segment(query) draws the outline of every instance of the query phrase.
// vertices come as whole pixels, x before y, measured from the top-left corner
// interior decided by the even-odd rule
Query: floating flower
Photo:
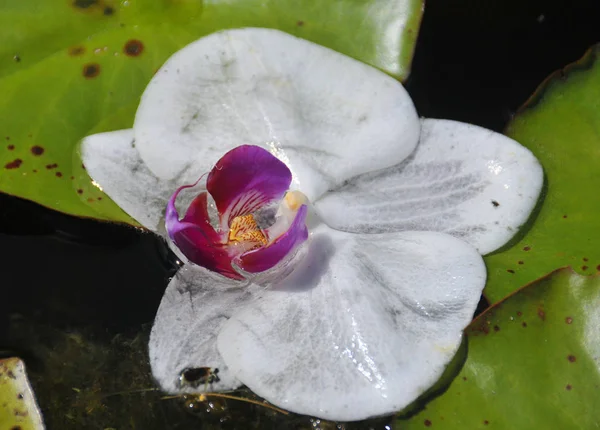
[[[236,264],[242,270],[249,273],[261,273],[275,267],[309,237],[305,222],[307,211],[304,196],[297,191],[286,193],[291,182],[291,173],[286,165],[261,147],[244,145],[229,151],[211,170],[206,183],[207,192],[200,193],[193,201],[181,222],[174,202],[181,190],[193,187],[189,185],[180,187],[170,199],[166,210],[166,226],[169,237],[190,262],[232,279],[242,280],[244,276],[231,265]],[[213,228],[208,211],[208,192],[213,197],[219,214],[218,229]],[[285,197],[277,214],[267,214],[269,204],[282,198],[285,193]],[[277,218],[267,226],[269,219],[264,219],[261,226],[256,214],[263,209],[262,218]]]
[[[326,48],[275,30],[248,28],[220,32],[202,38],[173,55],[150,82],[142,98],[133,129],[90,136],[82,144],[82,157],[91,176],[117,204],[148,229],[167,237],[185,264],[170,281],[156,316],[149,347],[153,375],[164,390],[173,393],[228,390],[244,385],[277,406],[299,413],[345,421],[392,413],[405,407],[435,383],[459,346],[463,328],[470,322],[486,280],[482,255],[503,246],[527,219],[538,199],[544,174],[532,153],[507,137],[478,127],[452,121],[419,119],[408,95],[400,83],[375,69]],[[210,171],[191,194],[188,187]]]

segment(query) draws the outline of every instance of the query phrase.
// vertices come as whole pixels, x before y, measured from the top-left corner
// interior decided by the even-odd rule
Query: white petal
[[[140,158],[136,148],[132,129],[128,129],[92,135],[83,139],[81,146],[81,155],[87,171],[91,178],[100,185],[106,194],[127,213],[145,227],[156,232],[164,231],[163,221],[167,200],[177,187],[168,181],[159,180],[144,164]]]
[[[329,49],[279,31],[270,29],[246,28],[218,32],[194,42],[173,55],[157,73],[146,89],[137,112],[134,127],[137,144],[142,158],[157,176],[167,179],[183,174],[186,179],[194,179],[211,168],[226,151],[243,144],[262,145],[289,165],[301,190],[312,200],[352,176],[396,164],[410,154],[417,143],[420,126],[412,101],[400,83],[376,69]]]
[[[418,230],[446,232],[469,242],[484,255],[506,244],[528,218],[538,199],[543,182],[543,171],[538,161],[530,151],[508,137],[480,127],[454,121],[426,119],[422,121],[421,140],[415,152],[401,164],[382,171],[370,173],[354,179],[344,186],[324,196],[315,206],[324,221],[333,228],[351,232],[372,233]]]
[[[233,376],[217,351],[216,344],[217,335],[222,325],[232,313],[253,299],[262,289],[252,284],[248,285],[213,274],[200,267],[190,264],[180,269],[170,282],[160,304],[150,336],[149,349],[150,362],[153,376],[164,391],[171,393],[213,391],[221,391],[239,387],[241,383]],[[202,367],[217,369],[219,380],[206,386],[202,384],[197,387],[182,386],[180,382],[180,373],[186,369]]]
[[[408,232],[380,235],[347,234],[324,227],[312,237],[308,257],[282,284],[232,317],[224,326],[218,338],[218,349],[234,375],[256,393],[276,405],[295,412],[340,421],[359,420],[400,410],[434,384],[459,347],[463,329],[471,320],[485,282],[485,268],[481,256],[470,245],[448,235],[432,232]]]

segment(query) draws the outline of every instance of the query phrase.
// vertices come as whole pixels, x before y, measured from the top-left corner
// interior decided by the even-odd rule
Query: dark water
[[[332,425],[318,424],[306,417],[284,418],[265,409],[234,402],[202,404],[162,399],[159,393],[145,390],[153,387],[148,371],[145,350],[149,327],[169,278],[174,272],[173,258],[164,244],[153,236],[129,228],[68,217],[16,198],[0,194],[0,286],[0,354],[17,353],[26,359],[49,429],[138,429],[275,428],[337,428]],[[547,75],[582,56],[588,47],[600,41],[600,1],[488,0],[429,0],[427,6],[408,88],[421,115],[466,121],[500,131],[518,108]],[[391,418],[345,427],[383,429]]]

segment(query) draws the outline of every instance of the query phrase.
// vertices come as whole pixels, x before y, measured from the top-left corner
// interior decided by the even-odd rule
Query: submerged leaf
[[[396,429],[421,429],[428,426],[439,429],[520,429],[533,428],[586,429],[597,428],[600,424],[598,388],[600,384],[600,333],[597,328],[600,317],[600,276],[582,276],[568,268],[559,270],[522,289],[477,318],[466,330],[468,341],[468,358],[462,370],[445,393],[428,404],[425,409],[408,419],[402,419],[397,422]]]
[[[600,199],[596,198],[597,187],[600,182],[600,44],[586,53],[581,60],[554,74],[545,81],[507,128],[507,134],[531,150],[545,169],[547,185],[546,195],[537,216],[530,220],[531,228],[509,250],[486,257],[488,269],[488,283],[484,292],[491,301],[499,300],[518,287],[533,281],[558,267],[570,265],[579,273],[588,274],[600,271],[600,250],[597,239],[600,228]]]
[[[35,396],[29,382],[23,361],[18,358],[10,358],[0,360],[0,429],[29,430],[43,430],[44,426],[39,408],[37,407]]]

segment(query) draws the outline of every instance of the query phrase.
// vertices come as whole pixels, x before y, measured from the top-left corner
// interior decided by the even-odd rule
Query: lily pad
[[[0,360],[0,428],[4,429],[35,430],[43,430],[44,426],[42,420],[40,411],[36,403],[35,396],[28,380],[23,361],[18,358],[11,358]]]
[[[569,265],[580,274],[590,274],[600,270],[600,248],[593,238],[600,230],[600,199],[596,198],[597,187],[600,182],[600,45],[596,45],[577,62],[551,75],[538,89],[507,127],[506,134],[529,148],[540,161],[545,171],[547,184],[545,198],[536,217],[530,220],[530,229],[525,228],[526,234],[517,238],[510,249],[487,257],[488,283],[484,292],[489,300],[494,301],[501,299],[519,287],[535,280],[558,267]]]
[[[445,393],[428,404],[425,409],[408,418],[398,420],[394,429],[420,429],[428,427],[442,429],[527,429],[531,428],[590,429],[600,427],[600,333],[597,328],[600,317],[600,275],[590,276],[579,275],[569,268],[560,269],[532,284],[525,287],[479,316],[466,330],[468,342],[468,357],[462,370]]]
[[[238,0],[202,2],[194,0],[149,0],[144,2],[107,0],[72,0],[56,3],[48,2],[41,4],[35,0],[11,0],[4,3],[0,18],[0,88],[3,95],[0,107],[3,122],[0,133],[4,145],[0,149],[0,191],[28,199],[64,213],[101,219],[132,222],[96,188],[85,189],[73,183],[76,173],[71,163],[73,148],[97,124],[118,111],[136,103],[153,74],[171,54],[197,38],[223,28],[254,26],[277,28],[326,46],[370,64],[402,79],[407,77],[422,13],[423,0],[361,0],[348,2],[343,0],[278,1]],[[113,129],[132,124],[133,116],[129,113],[107,128]]]

